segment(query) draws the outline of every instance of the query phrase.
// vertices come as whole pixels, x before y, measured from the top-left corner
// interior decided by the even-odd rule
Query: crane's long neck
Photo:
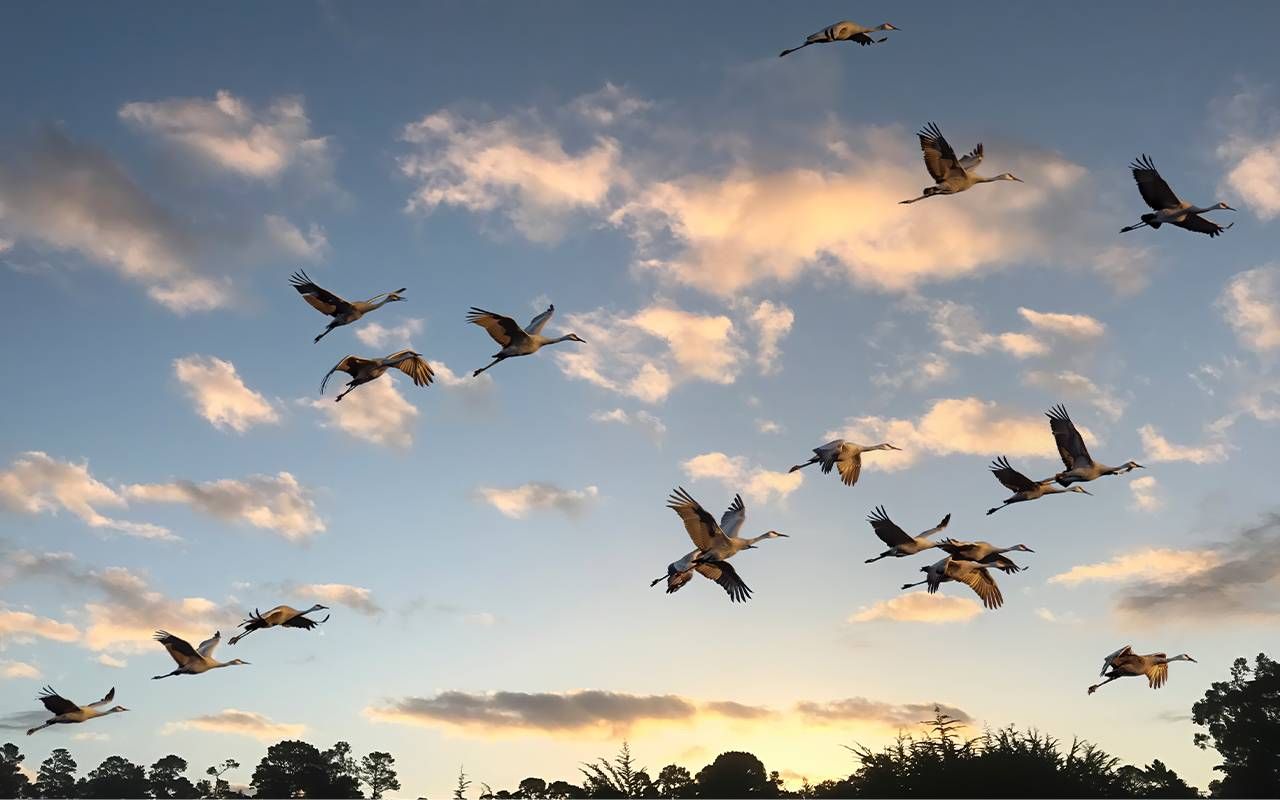
[[[567,334],[557,338],[546,340],[543,344],[552,344],[559,343],[571,340],[571,335]]]
[[[369,306],[369,310],[376,310],[391,301],[389,292],[389,294],[379,295],[372,298],[367,302]]]

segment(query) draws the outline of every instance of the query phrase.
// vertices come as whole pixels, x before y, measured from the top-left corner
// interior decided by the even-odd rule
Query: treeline
[[[786,789],[778,772],[769,770],[757,756],[741,751],[724,752],[695,772],[671,763],[654,773],[640,765],[626,742],[615,756],[586,763],[569,779],[526,778],[513,787],[496,789],[460,770],[452,796],[454,800],[609,798],[854,798],[866,797],[1193,798],[1202,795],[1158,759],[1144,767],[1126,765],[1088,742],[1073,739],[1069,744],[1034,730],[998,729],[967,738],[960,723],[936,709],[928,731],[920,736],[903,735],[879,751],[857,745],[847,747],[857,767],[846,778]],[[1194,735],[1195,745],[1219,751],[1221,777],[1209,783],[1208,796],[1226,798],[1280,797],[1280,665],[1260,653],[1252,666],[1244,658],[1234,661],[1229,681],[1216,682],[1192,708],[1191,721],[1205,730]],[[0,798],[223,798],[247,796],[234,790],[224,776],[241,766],[232,759],[210,767],[194,783],[187,776],[188,762],[171,754],[146,768],[115,755],[77,779],[77,766],[67,749],[56,749],[40,766],[33,783],[21,769],[23,757],[16,745],[0,747]],[[378,798],[401,790],[392,755],[375,751],[357,760],[345,741],[322,751],[303,741],[284,741],[271,746],[253,771],[248,797]],[[1161,722],[1134,719],[1131,733],[1140,738],[1145,728]]]

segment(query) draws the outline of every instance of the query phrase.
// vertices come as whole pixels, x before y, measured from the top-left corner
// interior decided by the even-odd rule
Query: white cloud
[[[297,170],[316,180],[327,181],[332,170],[330,149],[327,138],[313,136],[302,97],[279,97],[263,109],[256,109],[224,89],[211,100],[200,98],[178,98],[155,102],[131,102],[119,108],[119,117],[144,131],[161,137],[208,164],[248,179],[275,180],[288,170]]]
[[[263,218],[268,239],[285,254],[291,256],[313,262],[322,259],[329,249],[327,235],[323,227],[315,223],[311,223],[305,232],[281,215],[268,214]]]
[[[92,528],[117,531],[132,536],[154,539],[176,539],[167,529],[157,525],[114,519],[101,514],[96,507],[125,508],[128,503],[123,495],[90,475],[87,462],[75,463],[56,460],[43,452],[32,451],[15,458],[7,470],[0,471],[0,508],[13,512],[30,514],[51,513],[64,510],[76,516]]]
[[[783,426],[775,421],[766,419],[756,419],[756,425],[758,432],[766,434],[778,434],[784,431]]]
[[[1036,616],[1046,622],[1057,624],[1075,625],[1081,622],[1080,618],[1073,612],[1069,612],[1065,614],[1060,614],[1044,607],[1039,607],[1034,610]]]
[[[883,370],[872,376],[872,384],[883,389],[897,390],[908,387],[914,390],[921,390],[929,386],[946,381],[953,375],[952,364],[947,358],[937,353],[930,352],[912,355],[900,355],[892,371]]]
[[[1280,266],[1270,265],[1237,273],[1228,282],[1217,302],[1217,306],[1232,329],[1241,345],[1257,352],[1268,352],[1280,349]]]
[[[303,597],[319,601],[343,605],[366,615],[373,616],[380,614],[383,610],[373,599],[371,590],[364,587],[335,583],[325,584],[305,584],[299,585],[289,584],[286,590]]]
[[[196,406],[197,413],[218,429],[229,428],[241,434],[254,425],[276,423],[280,418],[275,408],[259,393],[246,386],[232,363],[212,356],[191,355],[173,360],[175,374]]]
[[[419,413],[418,409],[407,401],[397,389],[397,379],[389,374],[357,389],[338,403],[327,397],[301,401],[306,405],[321,412],[325,419],[320,425],[324,427],[334,427],[355,438],[381,445],[406,450],[413,442],[412,424]],[[432,364],[438,378],[442,378],[440,365]]]
[[[1101,250],[1093,256],[1091,265],[1094,271],[1117,293],[1124,296],[1133,295],[1143,290],[1150,282],[1150,277],[1155,268],[1152,248],[1120,245],[1112,245]]]
[[[993,401],[984,401],[975,397],[939,399],[917,420],[871,416],[847,418],[841,430],[827,432],[827,438],[843,438],[863,444],[890,442],[904,450],[879,452],[864,459],[864,469],[898,470],[914,464],[924,452],[941,456],[957,454],[1022,457],[1052,457],[1054,453],[1047,422],[1042,415],[1030,415],[1003,408]],[[1088,430],[1081,428],[1087,441],[1093,439]]]
[[[126,661],[106,653],[100,653],[96,659],[97,663],[110,668],[117,669],[125,669],[128,665]]]
[[[36,666],[25,662],[12,660],[0,660],[0,677],[8,679],[38,679],[42,677],[42,674]]]
[[[60,642],[72,642],[80,639],[80,631],[73,625],[42,617],[23,611],[17,611],[0,607],[0,641],[11,637],[21,639],[37,637]]]
[[[357,326],[355,333],[360,342],[370,347],[382,349],[394,347],[398,349],[412,346],[413,337],[420,335],[424,328],[424,321],[419,318],[405,318],[399,324],[385,325],[375,321],[366,321]]]
[[[1247,86],[1225,101],[1218,115],[1227,133],[1216,149],[1216,156],[1226,164],[1227,173],[1219,192],[1237,194],[1259,219],[1270,220],[1280,216],[1280,119],[1270,110],[1273,105],[1263,92]]]
[[[1077,340],[1094,340],[1103,336],[1106,329],[1105,325],[1089,315],[1051,312],[1040,312],[1021,306],[1017,312],[1034,328]]]
[[[1147,424],[1138,429],[1144,448],[1144,460],[1156,463],[1184,461],[1199,464],[1215,463],[1225,461],[1228,457],[1228,450],[1226,444],[1219,442],[1212,442],[1198,446],[1175,444],[1167,440],[1154,426]]]
[[[608,126],[628,117],[638,114],[651,108],[652,103],[629,93],[623,88],[608,82],[601,89],[578,97],[570,104],[570,108],[591,123],[602,126]]]
[[[304,487],[288,471],[273,475],[253,475],[241,480],[225,479],[200,483],[187,480],[180,480],[159,484],[137,484],[124,487],[128,498],[144,502],[186,504],[198,511],[221,520],[239,522],[274,532],[291,541],[303,541],[326,528],[318,515],[309,490]]]
[[[147,288],[150,298],[177,313],[205,311],[226,306],[232,298],[225,282],[197,275],[194,240],[171,215],[142,190],[119,165],[103,152],[77,144],[55,129],[44,133],[29,150],[13,150],[0,164],[0,230],[19,241],[32,242],[75,253]]]
[[[478,487],[475,494],[505,516],[516,519],[525,518],[531,511],[553,509],[571,517],[579,516],[594,504],[599,495],[598,487],[592,485],[580,490],[565,489],[549,483],[533,482],[510,488]]]
[[[1160,510],[1164,505],[1164,500],[1158,490],[1158,480],[1151,476],[1144,476],[1130,481],[1129,486],[1132,496],[1132,507],[1137,510],[1148,512],[1154,512]]]
[[[1222,560],[1215,550],[1177,550],[1161,548],[1146,548],[1117,556],[1107,561],[1076,566],[1067,571],[1050,577],[1048,582],[1071,586],[1092,582],[1115,582],[1139,579],[1150,583],[1173,584],[1216,566]]]
[[[774,303],[766,300],[759,303],[748,317],[748,322],[755,331],[758,346],[756,356],[756,361],[763,375],[774,374],[780,370],[780,341],[789,333],[794,322],[795,316],[791,309],[784,305]]]
[[[199,716],[186,720],[168,723],[164,726],[163,733],[170,733],[175,731],[194,730],[243,736],[263,741],[269,741],[285,739],[296,739],[306,732],[307,726],[303,724],[277,722],[259,713],[228,708],[216,713]]]
[[[1128,403],[1117,397],[1112,388],[1099,386],[1085,376],[1071,370],[1053,371],[1033,371],[1024,372],[1023,383],[1040,389],[1054,396],[1080,399],[1089,403],[1114,422],[1122,416]]]
[[[710,452],[695,456],[680,463],[683,470],[692,480],[711,479],[719,481],[730,491],[740,492],[752,501],[764,503],[774,498],[783,500],[803,483],[803,475],[799,472],[792,473],[773,471],[757,465],[751,465],[745,457],[739,456],[732,457],[720,452]]]
[[[621,408],[615,408],[608,411],[596,411],[591,414],[591,420],[602,423],[612,423],[642,428],[647,431],[655,438],[661,438],[666,432],[666,426],[660,418],[643,410],[638,410],[629,412]]]
[[[882,620],[901,622],[916,622],[932,624],[948,624],[967,621],[982,614],[982,606],[973,599],[918,591],[901,595],[859,608],[847,621],[851,623],[861,623]]]

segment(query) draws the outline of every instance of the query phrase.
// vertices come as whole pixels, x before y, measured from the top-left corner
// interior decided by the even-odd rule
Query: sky
[[[528,775],[574,779],[579,762],[612,753],[623,738],[652,773],[674,761],[695,770],[726,749],[751,750],[793,783],[846,775],[856,767],[842,743],[882,744],[941,704],[979,730],[1012,724],[1090,740],[1132,764],[1159,758],[1204,787],[1217,757],[1193,746],[1189,706],[1239,658],[1267,648],[1280,610],[1280,526],[1271,463],[1280,417],[1280,133],[1273,5],[1234,4],[1229,25],[1209,25],[1196,5],[1110,7],[1083,20],[1076,8],[1008,3],[386,4],[284,3],[201,7],[5,5],[0,47],[25,68],[0,73],[0,264],[10,378],[0,432],[0,715],[26,728],[43,683],[85,703],[114,685],[129,714],[19,737],[29,766],[68,745],[85,771],[115,752],[145,764],[174,751],[202,768],[233,756],[244,784],[267,744],[290,737],[395,753],[405,796],[446,795],[459,769],[499,789]],[[901,592],[931,555],[863,564],[883,549],[864,518],[878,504],[912,534],[951,512],[951,536],[1030,546],[1026,573],[998,577],[1006,604],[984,612],[966,588]],[[665,497],[682,485],[716,515],[741,491],[749,510],[744,533],[787,532],[734,560],[755,596],[739,605],[701,578],[671,597],[647,583],[691,547]],[[1044,410],[1065,403],[1099,461],[1146,466],[1071,494],[984,514],[1007,495],[985,468],[999,454],[1037,478],[1058,469]],[[174,665],[150,636],[159,627],[197,642],[259,607],[331,605],[331,620],[315,631],[265,631],[216,653],[251,665],[152,683]],[[1216,240],[1171,228],[1117,234],[1145,211],[1126,165],[1143,152],[1188,201],[1234,206],[1211,217],[1236,226]],[[936,120],[958,152],[985,143],[984,175],[1010,171],[1024,180],[902,206],[928,183],[913,131]],[[463,317],[473,304],[524,320],[555,303],[547,333],[583,337],[470,378],[497,346]],[[317,392],[324,373],[347,354],[384,355],[410,345],[426,356],[438,380],[423,390],[395,373],[337,403]],[[405,299],[312,344],[325,322],[286,283],[296,268],[349,299],[406,287]],[[1157,693],[1130,679],[1085,696],[1105,655],[1130,642],[1138,652],[1191,653]],[[835,436],[902,447],[868,455],[857,486],[789,467]],[[827,45],[775,55],[842,17],[901,28],[880,46]]]

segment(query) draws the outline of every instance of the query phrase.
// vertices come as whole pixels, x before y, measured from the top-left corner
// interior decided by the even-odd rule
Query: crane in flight
[[[988,509],[987,514],[992,514],[1011,504],[1034,500],[1046,495],[1070,492],[1086,494],[1092,494],[1080,486],[1071,486],[1065,489],[1055,487],[1053,478],[1037,481],[1032,480],[1022,473],[1012,468],[1005,457],[1001,456],[993,461],[989,468],[997,480],[1014,494],[1004,500],[1001,505]]]
[[[936,185],[922,189],[922,195],[916,198],[900,201],[900,204],[911,204],[932,196],[956,194],[967,190],[978,184],[1003,181],[1022,181],[1011,173],[1007,172],[989,178],[980,176],[972,171],[983,161],[984,149],[981,142],[968,154],[962,158],[958,157],[935,123],[928,123],[917,135],[927,171],[934,180]]]
[[[848,20],[844,20],[833,24],[807,37],[805,42],[797,47],[786,49],[779,53],[780,58],[804,48],[816,44],[849,41],[865,46],[886,42],[888,37],[874,38],[869,34],[886,31],[899,31],[900,29],[887,22],[873,28],[869,28]]]
[[[739,534],[745,521],[745,506],[740,495],[736,495],[733,501],[719,522],[682,488],[677,488],[669,497],[668,505],[681,519],[694,545],[702,554],[699,559],[725,561],[745,549],[754,549],[757,542],[788,535],[771,530],[752,538],[741,538]]]
[[[865,563],[871,563],[887,557],[903,557],[915,554],[934,547],[938,547],[939,543],[928,538],[945,529],[949,523],[951,515],[948,513],[937,526],[923,532],[918,537],[912,537],[890,519],[882,506],[878,506],[867,518],[875,533],[889,548],[878,556],[866,559]]]
[[[1168,658],[1165,653],[1156,653],[1144,655],[1135,654],[1129,644],[1122,648],[1105,657],[1100,676],[1105,676],[1106,680],[1088,687],[1088,694],[1093,694],[1098,688],[1119,678],[1143,675],[1147,677],[1150,688],[1157,689],[1164,685],[1168,676],[1168,664],[1177,661],[1197,662],[1194,658],[1184,653]]]
[[[743,602],[750,598],[752,593],[750,589],[741,579],[734,568],[727,561],[703,558],[700,550],[695,550],[667,566],[667,574],[653,580],[650,585],[655,586],[663,581],[667,583],[666,593],[670,594],[676,592],[691,580],[694,572],[720,585],[726,592],[732,602]]]
[[[200,674],[214,669],[232,666],[250,664],[239,659],[223,662],[217,661],[211,656],[221,640],[220,632],[216,632],[213,636],[200,644],[198,648],[194,648],[185,640],[166,631],[158,630],[153,638],[165,648],[178,667],[169,673],[153,676],[153,680],[171,676]]]
[[[1139,468],[1146,469],[1140,464],[1131,460],[1117,467],[1112,467],[1096,462],[1091,458],[1083,439],[1063,405],[1056,405],[1046,415],[1050,421],[1051,430],[1060,456],[1066,470],[1055,475],[1054,480],[1060,485],[1065,487],[1078,482],[1089,482],[1103,476],[1122,475]]]
[[[936,593],[942,583],[953,581],[963,583],[975,592],[987,609],[997,609],[1002,605],[1003,599],[998,586],[985,565],[971,561],[965,561],[948,556],[933,564],[919,569],[927,574],[925,580],[902,585],[903,590],[924,584],[930,594]]]
[[[81,706],[62,696],[50,687],[46,685],[37,698],[53,716],[42,724],[27,730],[25,734],[29,736],[44,728],[57,724],[76,724],[111,714],[129,711],[125,707],[118,705],[102,710],[114,700],[115,694],[114,686],[100,701]]]
[[[837,439],[811,450],[814,454],[808,461],[792,466],[787,472],[794,472],[814,464],[819,464],[823,474],[829,474],[834,466],[837,470],[845,486],[853,486],[858,480],[862,466],[862,453],[866,452],[886,450],[900,451],[901,449],[887,442],[871,445],[862,445],[841,439]]]
[[[305,272],[300,270],[291,276],[290,283],[310,306],[333,319],[324,330],[312,341],[317,342],[336,328],[356,322],[366,314],[380,308],[388,303],[406,300],[401,294],[407,290],[403,287],[395,291],[377,295],[365,301],[347,301],[314,283]]]
[[[321,620],[310,619],[305,615],[322,610],[328,610],[328,607],[320,604],[315,604],[303,612],[286,605],[279,605],[262,614],[257,609],[243,622],[238,627],[245,629],[228,640],[229,645],[233,645],[254,631],[280,626],[310,630],[330,619],[328,614]]]
[[[350,375],[351,379],[345,386],[345,390],[335,397],[335,402],[339,401],[357,387],[375,380],[392,368],[398,369],[410,377],[415,386],[429,386],[434,379],[434,372],[422,356],[411,350],[402,350],[382,358],[370,358],[348,355],[332,368],[324,377],[320,389],[322,396],[329,379],[335,372],[344,372]]]
[[[541,336],[541,331],[554,314],[555,308],[552,303],[545,311],[535,316],[526,328],[521,328],[513,318],[472,307],[467,315],[466,322],[482,327],[501,348],[499,352],[493,355],[491,363],[472,372],[474,378],[488,369],[508,358],[531,355],[547,345],[569,341],[585,343],[583,339],[573,332],[554,338]]]
[[[1143,199],[1154,212],[1140,215],[1140,222],[1120,229],[1121,234],[1145,227],[1157,229],[1166,224],[1215,237],[1232,227],[1234,223],[1223,226],[1202,216],[1206,212],[1218,210],[1236,211],[1231,206],[1221,201],[1209,207],[1198,207],[1180,199],[1159,173],[1150,157],[1144,154],[1129,165]]]

